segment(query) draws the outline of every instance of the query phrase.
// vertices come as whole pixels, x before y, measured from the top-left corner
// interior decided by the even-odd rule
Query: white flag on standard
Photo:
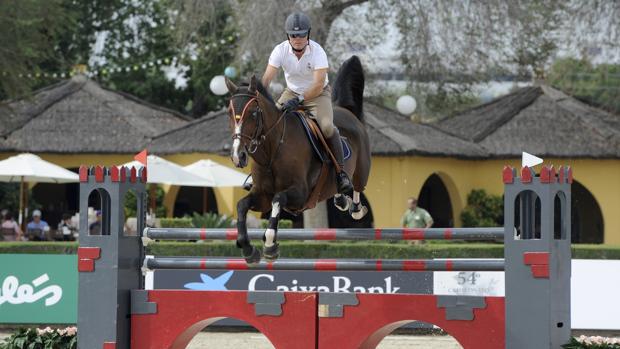
[[[522,167],[533,167],[539,164],[543,163],[543,159],[536,156],[528,153],[526,152],[522,152]]]

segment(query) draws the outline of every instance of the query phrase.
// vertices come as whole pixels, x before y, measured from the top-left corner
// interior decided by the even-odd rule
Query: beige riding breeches
[[[334,131],[331,89],[329,85],[327,85],[320,95],[310,100],[304,100],[303,105],[309,108],[309,110],[317,121],[325,137],[330,138]],[[278,103],[280,106],[290,99],[298,95],[290,89],[286,88],[280,97]]]

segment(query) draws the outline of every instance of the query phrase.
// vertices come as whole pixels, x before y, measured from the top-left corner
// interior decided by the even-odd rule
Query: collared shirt
[[[43,220],[40,220],[39,223],[35,223],[34,221],[29,222],[27,225],[27,229],[39,229],[43,230],[44,228],[49,226],[47,222]]]
[[[415,210],[407,209],[403,215],[401,219],[401,226],[408,228],[425,228],[427,224],[432,224],[433,220],[431,216],[425,209],[416,206]]]
[[[40,220],[38,224],[33,221],[29,222],[27,225],[27,231],[34,230],[40,230],[40,236],[38,236],[42,239],[45,239],[45,234],[47,229],[49,229],[49,226],[47,222],[43,220]]]
[[[298,59],[288,41],[284,41],[276,46],[272,52],[269,59],[269,65],[278,68],[282,67],[284,71],[287,87],[294,92],[298,94],[302,94],[312,86],[314,79],[313,75],[315,70],[324,69],[328,68],[328,63],[327,56],[323,48],[316,42],[309,40],[309,44],[307,45],[302,57]],[[327,86],[328,81],[327,76],[323,87]]]

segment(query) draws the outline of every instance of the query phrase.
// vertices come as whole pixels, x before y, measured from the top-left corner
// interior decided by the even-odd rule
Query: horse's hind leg
[[[242,254],[248,264],[254,264],[260,262],[261,255],[259,250],[252,245],[249,237],[247,231],[246,219],[248,211],[256,199],[254,194],[250,193],[239,201],[237,204],[237,212],[238,216],[237,227],[238,232],[236,244],[238,248],[242,248]]]
[[[350,199],[347,195],[338,193],[334,195],[334,203],[335,207],[341,211],[348,211],[350,206]]]
[[[354,190],[353,195],[353,201],[349,210],[349,211],[353,219],[359,220],[363,218],[368,212],[368,211],[367,207],[361,204],[360,196],[360,192]]]

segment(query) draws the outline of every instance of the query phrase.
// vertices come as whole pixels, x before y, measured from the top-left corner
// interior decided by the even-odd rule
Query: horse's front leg
[[[256,199],[255,194],[250,193],[239,201],[237,204],[237,214],[238,218],[237,223],[237,231],[238,231],[236,244],[238,248],[242,248],[242,254],[248,264],[254,264],[260,262],[261,254],[260,256],[260,251],[253,246],[248,235],[246,222],[247,214],[251,206],[255,203]]]
[[[272,208],[267,230],[264,235],[264,242],[263,255],[267,261],[275,261],[279,256],[279,245],[277,242],[277,232],[280,215],[282,208],[285,207],[289,199],[286,190],[275,194],[272,201]]]

